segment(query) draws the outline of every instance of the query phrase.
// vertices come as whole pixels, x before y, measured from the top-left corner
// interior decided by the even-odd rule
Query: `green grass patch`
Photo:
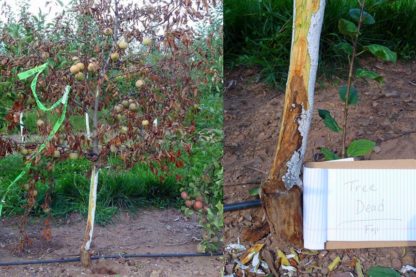
[[[172,178],[168,178],[161,182],[158,176],[154,175],[146,164],[139,164],[127,171],[115,171],[112,167],[101,170],[100,174],[97,201],[97,223],[107,223],[118,209],[135,209],[141,207],[178,207],[179,184]],[[37,202],[33,211],[33,215],[43,215],[40,205],[43,203],[47,190],[52,187],[51,202],[52,214],[56,216],[64,216],[72,212],[76,212],[86,215],[88,210],[89,180],[90,161],[82,158],[76,160],[65,160],[56,163],[51,179],[47,182],[37,181],[36,188],[38,192]],[[24,165],[21,155],[10,155],[0,160],[0,196],[4,193],[8,185],[21,171]],[[25,197],[26,192],[23,186],[27,181],[27,175],[9,192],[4,209],[4,215],[20,215],[26,202]]]

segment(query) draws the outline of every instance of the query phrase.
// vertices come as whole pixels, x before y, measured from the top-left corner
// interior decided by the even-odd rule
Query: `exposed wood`
[[[274,242],[281,248],[291,245],[303,247],[302,216],[302,195],[300,174],[306,147],[307,137],[312,115],[314,89],[318,59],[319,41],[323,18],[323,12],[325,5],[325,0],[294,0],[294,12],[292,42],[289,73],[285,93],[285,101],[277,146],[273,162],[267,179],[262,185],[261,198]]]
[[[269,223],[265,222],[260,226],[254,227],[248,227],[244,228],[241,234],[241,238],[245,241],[253,243],[256,242],[265,237],[270,233],[270,229],[268,224]]]
[[[98,182],[98,177],[99,171],[94,164],[92,169],[91,176],[90,185],[89,202],[87,222],[83,240],[83,243],[81,247],[81,261],[82,265],[86,267],[90,265],[91,260],[90,258],[89,251],[91,246],[93,235],[95,217],[96,207],[97,192]]]

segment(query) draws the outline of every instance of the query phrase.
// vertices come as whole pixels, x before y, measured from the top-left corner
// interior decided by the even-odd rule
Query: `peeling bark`
[[[302,216],[302,184],[300,176],[305,152],[306,151],[308,131],[310,126],[313,108],[313,96],[318,62],[319,42],[325,4],[325,0],[294,0],[294,9],[292,42],[289,73],[285,93],[285,100],[278,141],[273,162],[267,179],[262,185],[261,198],[274,242],[280,247],[291,245],[298,247],[303,247]]]
[[[89,202],[88,215],[86,227],[83,240],[83,243],[81,247],[81,262],[84,267],[86,267],[90,265],[91,260],[89,252],[91,246],[93,235],[96,207],[97,190],[98,184],[98,177],[99,171],[94,164],[92,169],[91,176],[90,185]]]

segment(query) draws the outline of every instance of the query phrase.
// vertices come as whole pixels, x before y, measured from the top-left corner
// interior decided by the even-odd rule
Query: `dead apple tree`
[[[302,183],[300,176],[307,143],[308,132],[310,127],[313,108],[314,90],[318,61],[320,35],[324,16],[325,0],[294,0],[293,26],[289,73],[286,86],[283,114],[280,124],[279,136],[273,162],[267,180],[262,184],[261,193],[261,198],[274,242],[281,248],[291,244],[299,247],[303,247],[302,212]]]
[[[81,248],[81,263],[86,266],[90,264],[90,254],[96,210],[97,190],[100,172],[107,166],[109,155],[117,155],[124,163],[127,169],[139,162],[147,162],[154,173],[162,178],[161,172],[169,170],[169,165],[173,163],[177,167],[184,167],[180,151],[173,151],[174,147],[184,147],[182,137],[195,131],[195,123],[185,123],[187,108],[193,106],[198,98],[198,84],[203,81],[192,76],[192,70],[203,70],[209,65],[192,60],[200,50],[193,45],[194,33],[191,21],[207,21],[210,10],[216,5],[215,0],[207,1],[176,0],[172,1],[139,1],[101,0],[80,0],[70,2],[70,7],[45,28],[39,28],[39,18],[34,19],[28,14],[19,22],[0,32],[6,55],[0,57],[0,68],[3,79],[14,85],[13,90],[22,91],[15,99],[6,117],[10,131],[19,124],[19,115],[24,109],[31,110],[33,106],[27,83],[16,81],[16,72],[21,72],[44,64],[48,68],[39,78],[36,85],[41,100],[47,102],[55,101],[61,97],[63,89],[68,85],[72,87],[68,102],[67,118],[60,131],[54,135],[33,164],[37,165],[44,159],[49,171],[53,171],[54,165],[58,160],[85,157],[91,161],[88,219]],[[68,118],[74,115],[86,115],[86,133],[74,131]],[[38,131],[43,137],[48,136],[52,127],[50,122],[44,122]],[[42,177],[35,169],[27,172],[36,180]],[[52,113],[63,114],[62,109],[56,108]],[[36,192],[34,180],[30,190]]]

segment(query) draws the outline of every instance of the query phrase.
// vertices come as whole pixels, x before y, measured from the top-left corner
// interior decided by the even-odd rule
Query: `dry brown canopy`
[[[69,115],[93,111],[97,87],[101,93],[98,109],[103,111],[103,117],[93,132],[99,140],[101,147],[100,158],[105,162],[107,155],[112,151],[117,153],[129,165],[143,158],[145,153],[152,155],[157,160],[172,159],[172,151],[160,149],[167,135],[183,135],[193,132],[195,128],[192,122],[184,123],[188,108],[194,105],[198,91],[198,84],[207,80],[191,78],[191,71],[196,70],[206,70],[209,66],[208,61],[196,61],[192,58],[205,51],[193,46],[194,34],[190,21],[207,20],[210,7],[216,6],[214,1],[150,1],[148,5],[101,0],[103,1],[80,1],[56,18],[47,27],[39,27],[33,17],[27,16],[1,29],[1,38],[6,46],[6,54],[0,58],[1,81],[10,81],[13,90],[19,93],[10,107],[8,118],[10,127],[14,128],[17,123],[13,118],[23,110],[34,108],[29,82],[18,81],[16,77],[17,73],[48,62],[49,68],[46,74],[42,74],[37,85],[37,90],[42,102],[53,103],[61,97],[65,86],[70,85],[72,89],[69,101]],[[87,155],[90,147],[85,135],[73,132],[68,119],[63,129],[49,144],[45,154],[51,156],[58,149],[65,154],[75,151]],[[121,37],[139,50],[121,49],[117,44]],[[84,68],[76,74],[71,74],[70,67],[79,63],[84,64]],[[53,122],[49,122],[38,131],[47,136]],[[144,80],[144,85],[139,88],[133,86],[138,79]],[[142,46],[143,38],[151,38],[151,45]],[[149,57],[158,54],[157,62],[149,62]],[[88,70],[90,62],[97,66],[93,72]],[[111,59],[109,54],[117,52],[119,59]],[[152,122],[157,119],[158,128],[152,128]],[[105,32],[109,27],[113,32],[109,37]],[[19,29],[14,33],[9,29],[14,26]],[[129,102],[120,110],[123,101]],[[59,114],[63,111],[58,109],[53,112]]]

